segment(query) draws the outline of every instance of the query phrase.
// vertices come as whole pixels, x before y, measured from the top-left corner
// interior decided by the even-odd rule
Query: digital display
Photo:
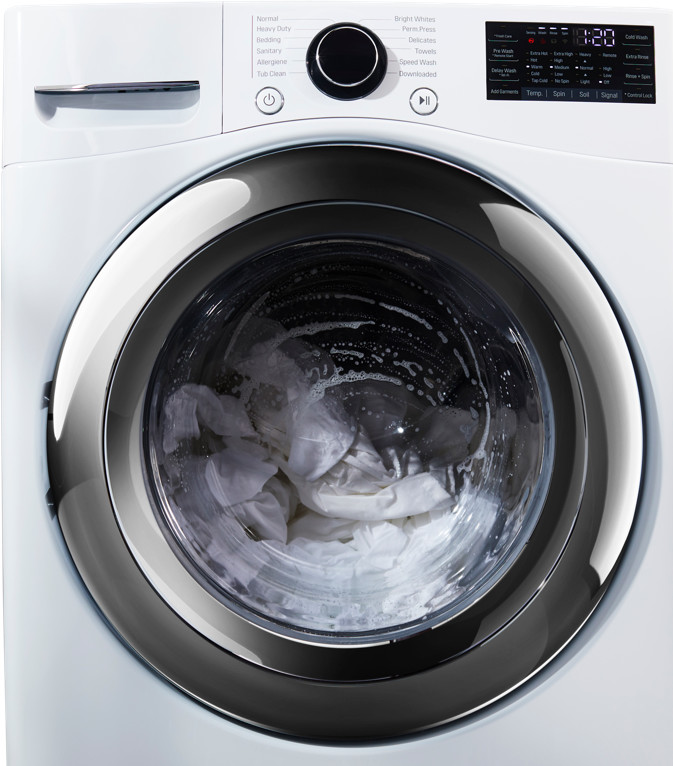
[[[487,100],[562,101],[645,104],[656,103],[655,80],[654,28],[650,26],[517,22],[486,22]]]
[[[614,48],[616,44],[615,28],[606,27],[584,27],[578,26],[573,28],[573,44],[578,47],[588,47],[586,46],[597,47]]]

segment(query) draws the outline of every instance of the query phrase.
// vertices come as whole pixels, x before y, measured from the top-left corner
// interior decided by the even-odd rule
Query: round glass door
[[[181,690],[221,713],[272,731],[319,739],[373,739],[417,732],[478,710],[524,682],[562,650],[597,606],[615,574],[636,512],[641,477],[643,430],[638,384],[627,344],[610,303],[579,256],[551,226],[503,190],[470,172],[430,157],[383,147],[328,145],[275,151],[230,166],[179,193],[142,223],[114,253],[84,295],[64,343],[53,385],[48,432],[49,469],[60,527],[81,577],[107,620],[138,657]]]

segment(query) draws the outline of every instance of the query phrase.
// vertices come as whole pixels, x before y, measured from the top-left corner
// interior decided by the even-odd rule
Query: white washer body
[[[413,6],[320,5],[212,4],[14,9],[6,19],[5,143],[3,149],[3,486],[8,748],[10,766],[149,763],[171,766],[220,761],[233,764],[445,764],[669,764],[673,745],[670,712],[673,708],[673,556],[673,478],[673,364],[665,315],[673,297],[673,15],[663,12],[441,5]],[[123,238],[156,207],[193,180],[241,158],[292,145],[337,141],[368,142],[419,150],[473,169],[510,190],[555,226],[581,252],[611,300],[631,346],[641,386],[646,423],[646,467],[637,521],[618,575],[596,613],[563,653],[529,683],[474,716],[416,737],[376,744],[340,746],[313,744],[263,733],[208,710],[152,673],[113,635],[83,588],[48,505],[45,396],[68,325],[89,284]],[[549,103],[486,100],[484,22],[517,21],[655,25],[657,104]],[[315,32],[340,18],[369,25],[399,61],[409,36],[432,37],[436,66],[390,73],[374,96],[358,101],[335,101],[316,91],[303,70],[303,51]],[[181,96],[168,108],[129,109],[111,102],[74,110],[60,104],[52,111],[35,97],[34,86],[74,83],[153,81],[199,79],[199,99]],[[426,117],[410,110],[409,97],[418,87],[432,87],[439,107]],[[256,94],[267,85],[279,89],[285,102],[278,113],[266,116],[255,105]],[[421,25],[432,32],[409,32],[405,27]],[[408,15],[435,19],[411,23]]]

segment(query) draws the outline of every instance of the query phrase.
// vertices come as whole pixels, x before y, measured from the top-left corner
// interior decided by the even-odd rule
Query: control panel
[[[397,130],[407,142],[420,141],[422,132],[411,126],[438,128],[517,144],[603,157],[655,160],[668,154],[673,127],[673,14],[666,11],[581,8],[540,7],[533,13],[524,5],[503,6],[485,3],[415,2],[392,0],[389,4],[350,0],[319,3],[259,0],[244,3],[224,0],[222,30],[222,128],[224,132],[274,124],[310,128],[300,122],[332,119],[335,138],[341,129],[358,131],[358,118],[363,130]]]
[[[650,104],[656,103],[655,81],[654,27],[607,24],[563,24],[508,22],[486,22],[486,46],[487,100],[557,101]]]

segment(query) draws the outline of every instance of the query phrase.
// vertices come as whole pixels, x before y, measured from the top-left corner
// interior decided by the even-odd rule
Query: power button
[[[256,98],[256,105],[260,112],[269,115],[275,114],[280,111],[284,103],[283,95],[277,89],[270,87],[265,87],[258,92]]]

